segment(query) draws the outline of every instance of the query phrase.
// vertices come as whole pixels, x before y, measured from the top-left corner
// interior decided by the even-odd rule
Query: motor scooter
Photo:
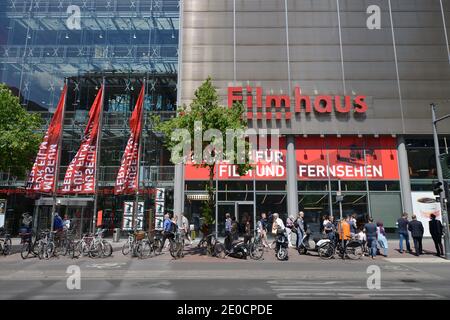
[[[325,251],[331,241],[329,238],[323,235],[321,237],[315,236],[311,241],[311,233],[307,232],[306,232],[303,237],[301,242],[297,248],[297,250],[300,255],[304,254],[304,255],[308,253],[309,252],[316,252],[320,254],[320,251]]]
[[[288,239],[287,235],[286,230],[282,230],[281,229],[277,230],[275,251],[277,259],[281,261],[288,260]]]

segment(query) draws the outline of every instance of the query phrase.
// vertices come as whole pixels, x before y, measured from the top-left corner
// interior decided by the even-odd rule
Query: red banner
[[[95,175],[96,167],[97,137],[99,133],[101,108],[102,108],[102,99],[104,88],[102,87],[99,91],[89,113],[89,119],[80,148],[70,164],[66,172],[61,192],[67,194],[94,194],[96,181]]]
[[[67,86],[64,86],[58,105],[42,142],[39,147],[39,150],[34,164],[28,178],[26,189],[28,193],[53,193],[55,186],[55,176],[57,169],[58,152],[59,144],[62,132],[62,125],[65,100],[67,92]]]
[[[126,147],[116,181],[115,186],[115,194],[126,194],[135,193],[137,190],[138,179],[139,175],[138,171],[139,151],[140,140],[142,129],[143,106],[145,95],[145,87],[143,86],[142,88],[134,110],[129,122],[131,134]]]

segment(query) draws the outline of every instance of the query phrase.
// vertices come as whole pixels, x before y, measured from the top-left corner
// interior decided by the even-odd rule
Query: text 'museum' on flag
[[[95,194],[96,178],[97,142],[97,135],[99,134],[101,111],[103,107],[103,97],[104,89],[102,85],[91,108],[89,114],[89,119],[85,130],[83,139],[80,148],[71,162],[66,172],[62,187],[60,191],[65,194]]]
[[[131,133],[122,159],[121,164],[116,181],[114,190],[115,194],[131,194],[136,193],[138,189],[139,167],[138,165],[139,161],[139,152],[142,130],[143,106],[145,97],[145,84],[142,88],[135,107],[129,122]]]
[[[67,91],[67,85],[65,85],[56,109],[46,133],[41,144],[40,144],[38,153],[31,171],[28,178],[26,187],[27,193],[53,193],[55,190],[55,176],[57,172],[58,159],[62,131],[62,127]]]

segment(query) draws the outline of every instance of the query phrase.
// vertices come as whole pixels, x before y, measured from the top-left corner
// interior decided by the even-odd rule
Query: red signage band
[[[359,114],[365,113],[368,109],[367,103],[365,102],[366,96],[358,95],[354,97],[346,96],[318,95],[314,97],[303,95],[299,86],[296,86],[294,92],[294,110],[291,110],[291,96],[286,94],[276,95],[270,94],[263,97],[263,91],[261,87],[256,87],[254,91],[251,86],[243,87],[228,87],[228,107],[232,106],[234,102],[243,102],[247,109],[247,118],[252,119],[254,118],[258,120],[265,119],[270,120],[273,118],[271,109],[275,107],[275,120],[281,120],[283,112],[285,115],[285,119],[290,120],[293,113],[298,114],[303,112],[308,113],[314,112],[322,114],[328,114],[334,112],[342,114],[347,114],[353,112]],[[256,114],[252,109],[256,104]]]

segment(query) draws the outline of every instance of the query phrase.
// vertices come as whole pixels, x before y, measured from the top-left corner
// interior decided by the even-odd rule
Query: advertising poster
[[[414,213],[417,217],[417,220],[422,222],[424,229],[424,237],[431,237],[429,230],[429,226],[430,216],[432,214],[436,215],[437,219],[442,221],[440,203],[436,202],[435,196],[434,196],[433,192],[412,192],[413,209]]]
[[[0,199],[0,228],[3,227],[4,227],[5,220],[6,208],[6,199]]]
[[[125,201],[124,204],[124,210],[122,228],[124,230],[131,230],[132,228],[132,219],[134,207],[134,201]],[[138,212],[136,217],[135,218],[135,223],[138,230],[142,230],[143,228],[144,212],[144,202],[139,202],[138,205]]]

